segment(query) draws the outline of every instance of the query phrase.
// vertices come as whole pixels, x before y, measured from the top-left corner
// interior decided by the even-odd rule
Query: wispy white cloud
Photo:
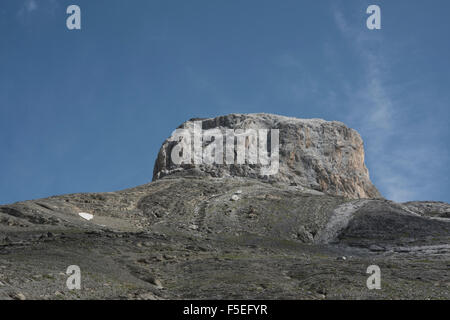
[[[24,7],[27,12],[32,12],[36,10],[37,8],[37,4],[35,0],[28,0],[26,1],[25,2]]]
[[[357,107],[356,114],[360,121],[362,120],[366,129],[379,131],[379,129],[390,130],[394,129],[393,116],[394,110],[392,98],[384,83],[389,74],[386,60],[380,56],[374,47],[381,47],[382,39],[378,37],[370,37],[364,29],[364,26],[353,27],[348,23],[339,9],[335,8],[334,13],[335,21],[341,33],[353,47],[361,58],[364,65],[365,73],[364,82],[357,92],[352,91],[353,96],[356,93],[356,98],[361,105]],[[385,136],[379,136],[382,140]]]
[[[408,94],[407,88],[400,86],[393,87],[389,85],[393,77],[390,73],[391,67],[391,57],[382,51],[384,40],[379,31],[366,31],[363,25],[352,25],[339,8],[335,7],[333,13],[335,22],[342,36],[359,58],[364,72],[361,84],[342,84],[347,91],[347,96],[350,103],[350,111],[346,121],[350,124],[358,127],[365,141],[367,158],[374,180],[387,198],[397,201],[417,200],[423,197],[424,192],[432,193],[434,186],[433,175],[436,175],[446,154],[427,141],[421,141],[420,131],[427,132],[430,137],[431,132],[426,122],[420,124],[410,124],[404,119],[405,111],[403,97]],[[442,161],[429,161],[431,154]],[[415,130],[410,129],[414,126]]]
[[[26,14],[29,14],[37,10],[38,9],[38,5],[36,1],[37,0],[25,0],[20,8],[18,13],[20,17]]]
[[[17,14],[18,19],[22,22],[25,22],[29,17],[37,12],[43,12],[49,14],[54,14],[56,10],[60,5],[57,0],[39,0],[41,1],[33,0],[23,0],[20,5]]]

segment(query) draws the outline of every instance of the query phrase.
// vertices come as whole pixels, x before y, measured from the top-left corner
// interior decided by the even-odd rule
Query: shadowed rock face
[[[232,114],[209,119],[193,119],[182,124],[179,128],[188,129],[193,137],[193,125],[196,120],[203,130],[219,129],[225,137],[227,129],[240,129],[244,130],[253,129],[279,129],[279,170],[275,175],[261,175],[261,164],[215,164],[209,165],[192,163],[177,165],[172,161],[172,150],[178,141],[173,141],[172,137],[164,142],[159,152],[154,168],[153,181],[169,175],[185,176],[194,175],[208,175],[214,177],[222,177],[235,176],[262,179],[266,181],[274,181],[301,186],[323,192],[332,195],[342,196],[353,199],[364,198],[381,198],[380,194],[370,180],[368,171],[364,162],[364,151],[363,142],[359,134],[354,130],[349,128],[340,122],[317,119],[300,119],[269,114]],[[203,147],[208,144],[203,140]],[[270,153],[270,142],[268,149]]]

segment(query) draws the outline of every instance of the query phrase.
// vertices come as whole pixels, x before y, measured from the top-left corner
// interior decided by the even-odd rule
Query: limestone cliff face
[[[164,142],[159,152],[154,168],[153,181],[168,176],[208,175],[214,177],[243,177],[259,179],[270,182],[277,182],[300,186],[330,194],[354,199],[359,198],[380,198],[380,194],[370,180],[368,171],[364,162],[364,151],[363,142],[359,134],[354,130],[349,128],[340,122],[317,119],[300,119],[269,114],[232,114],[208,119],[193,119],[182,124],[178,129],[185,129],[194,137],[195,128],[199,128],[204,132],[222,132],[224,140],[208,139],[203,138],[201,144],[203,152],[215,141],[223,145],[224,163],[207,163],[193,159],[177,165],[173,160],[173,148],[183,140],[173,136]],[[250,148],[252,141],[250,136],[239,141],[244,143],[248,155],[257,150],[256,156],[260,156],[265,152],[271,160],[271,165],[277,162],[276,170],[268,175],[265,169],[269,166],[259,158],[255,163],[246,158],[244,163],[235,163],[231,164],[225,160],[228,151],[225,144],[230,134],[230,128],[237,137],[239,132],[268,133],[266,138],[256,135],[258,148]],[[237,158],[239,140],[233,138],[233,160]],[[274,146],[274,139],[279,140],[279,152]],[[193,148],[195,138],[186,141]],[[277,128],[279,137],[270,134]],[[211,149],[213,157],[216,149]],[[260,145],[265,148],[259,150]],[[279,162],[276,156],[279,153]],[[257,131],[262,129],[267,131]]]

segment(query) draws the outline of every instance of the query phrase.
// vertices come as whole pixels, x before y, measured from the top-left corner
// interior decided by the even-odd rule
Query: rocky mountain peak
[[[368,171],[364,162],[364,145],[359,133],[340,122],[317,119],[301,119],[270,114],[259,113],[257,114],[233,114],[205,119],[192,119],[182,124],[162,145],[155,163],[153,180],[171,176],[243,177],[300,186],[330,194],[354,199],[361,198],[380,198],[380,194],[370,180]]]

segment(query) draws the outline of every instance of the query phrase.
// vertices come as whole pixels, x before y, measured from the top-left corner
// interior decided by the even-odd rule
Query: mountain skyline
[[[421,1],[378,2],[382,15],[381,30],[367,30],[366,25],[368,1],[282,1],[214,2],[170,3],[162,1],[104,1],[4,0],[0,6],[0,148],[0,200],[1,204],[68,193],[114,191],[150,182],[154,163],[160,146],[178,124],[193,117],[213,117],[224,114],[266,112],[301,118],[318,118],[341,121],[361,134],[365,144],[366,160],[371,179],[384,197],[395,201],[430,200],[450,202],[448,127],[450,94],[448,88],[450,73],[448,31],[446,12],[450,5],[444,1],[436,1],[431,4]],[[81,6],[82,30],[67,30],[66,25],[66,7],[72,4]]]

